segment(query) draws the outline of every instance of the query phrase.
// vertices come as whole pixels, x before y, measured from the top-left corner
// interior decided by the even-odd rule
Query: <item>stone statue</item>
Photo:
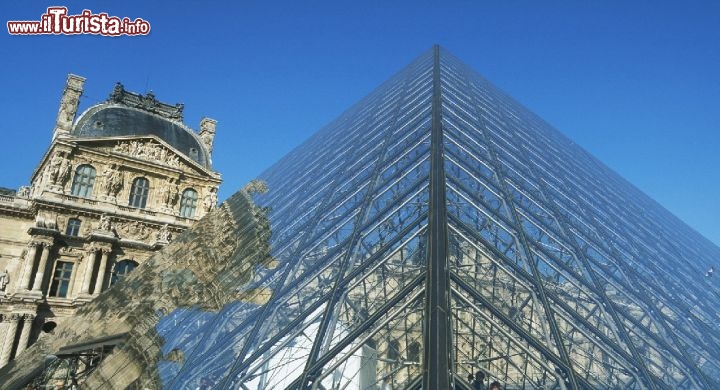
[[[110,231],[111,225],[110,219],[107,215],[103,214],[100,218],[99,225],[98,223],[98,228],[99,230]]]
[[[177,184],[175,184],[171,187],[170,192],[170,201],[169,206],[173,206],[177,203],[178,199],[179,189]]]
[[[76,109],[78,101],[75,97],[69,95],[65,95],[62,100],[60,108],[59,118],[65,121],[65,122],[72,123],[73,118],[75,117]]]
[[[21,186],[18,191],[17,193],[17,197],[26,199],[30,197],[30,187],[28,186]]]
[[[62,152],[59,152],[53,156],[50,162],[47,170],[48,178],[50,184],[56,184],[58,181],[63,163],[65,159]]]
[[[217,203],[217,188],[213,187],[211,187],[209,191],[205,196],[203,202],[206,211],[208,211],[208,212],[216,207]]]
[[[7,270],[6,270],[1,273],[0,274],[0,291],[5,291],[5,289],[7,285],[9,282],[9,274]]]
[[[59,171],[57,177],[57,183],[58,185],[63,186],[64,184],[67,180],[70,174],[70,164],[68,159],[67,158],[63,158],[60,164]]]
[[[101,189],[105,195],[110,196],[116,196],[122,188],[123,184],[123,177],[121,173],[120,173],[116,164],[112,164],[111,166],[106,167],[103,173],[104,179],[103,184]]]
[[[212,153],[217,121],[209,118],[202,118],[200,125],[200,130],[199,135],[205,145],[210,153]]]
[[[120,82],[116,82],[116,84],[114,88],[109,97],[109,101],[115,102],[117,103],[121,102],[125,93],[124,87]]]
[[[158,241],[163,242],[170,242],[171,238],[171,234],[168,228],[168,224],[164,224],[158,232],[157,237]]]
[[[164,204],[168,207],[172,207],[176,204],[178,195],[178,187],[176,183],[174,183],[172,178],[167,178],[165,185],[161,186],[160,190],[160,198]]]
[[[167,206],[169,203],[170,197],[169,199],[170,188],[172,185],[172,180],[169,178],[167,178],[165,184],[160,186],[158,190],[159,196],[159,198],[163,204]]]

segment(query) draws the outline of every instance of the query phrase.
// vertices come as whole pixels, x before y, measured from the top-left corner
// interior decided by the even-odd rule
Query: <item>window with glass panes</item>
[[[134,180],[132,186],[129,201],[129,205],[133,207],[142,208],[146,207],[149,190],[149,180],[143,177],[139,177]]]
[[[79,219],[75,218],[71,218],[67,223],[66,232],[65,234],[71,236],[78,236],[80,231],[81,222]]]
[[[180,216],[183,217],[189,218],[194,216],[196,210],[198,198],[197,192],[193,189],[188,188],[184,191],[181,198],[180,207]]]
[[[67,297],[69,290],[74,262],[57,261],[49,293],[50,296],[59,297]]]
[[[90,165],[81,165],[76,169],[71,190],[71,195],[87,198],[91,197],[96,175],[96,169]]]

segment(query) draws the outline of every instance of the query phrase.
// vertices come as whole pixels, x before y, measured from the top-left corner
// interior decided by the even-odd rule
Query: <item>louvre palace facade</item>
[[[183,106],[160,103],[152,94],[142,95],[127,91],[118,82],[107,101],[94,105],[77,116],[85,79],[75,75],[68,75],[53,131],[46,134],[49,147],[30,177],[30,184],[16,190],[4,189],[0,194],[0,367],[22,352],[37,339],[74,315],[78,309],[125,276],[216,206],[220,175],[212,169],[211,156],[217,121],[206,118],[201,121],[199,134],[183,123]]]
[[[720,389],[720,329],[717,308],[720,286],[711,271],[720,258],[720,249],[447,51],[436,45],[318,132],[158,252],[122,281],[76,311],[79,322],[59,325],[53,338],[43,338],[0,371],[0,383],[9,388],[76,385],[90,389],[361,389],[365,390],[486,389],[495,381],[504,389]]]

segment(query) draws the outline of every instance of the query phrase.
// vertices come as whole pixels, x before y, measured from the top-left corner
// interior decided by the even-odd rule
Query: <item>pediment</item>
[[[96,139],[86,139],[76,140],[76,143],[81,146],[90,147],[94,150],[103,152],[109,155],[116,155],[129,160],[136,160],[144,162],[163,166],[174,169],[178,169],[184,172],[189,172],[207,175],[216,175],[216,173],[203,167],[200,163],[180,152],[158,137],[152,136],[145,136],[141,137],[119,137]]]

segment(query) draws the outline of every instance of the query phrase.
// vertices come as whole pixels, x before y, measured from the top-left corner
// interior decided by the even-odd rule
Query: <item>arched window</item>
[[[87,165],[81,165],[76,169],[72,184],[71,193],[72,195],[86,198],[90,198],[92,194],[92,191],[96,176],[96,171],[94,167]]]
[[[188,218],[194,217],[198,199],[198,194],[194,189],[188,188],[182,194],[180,205],[180,216]]]
[[[122,260],[115,265],[111,278],[111,285],[113,285],[117,282],[121,280],[137,267],[139,264],[132,260]]]
[[[130,194],[129,203],[130,206],[140,208],[145,208],[147,203],[147,199],[149,191],[149,180],[143,177],[137,177],[133,182]]]

